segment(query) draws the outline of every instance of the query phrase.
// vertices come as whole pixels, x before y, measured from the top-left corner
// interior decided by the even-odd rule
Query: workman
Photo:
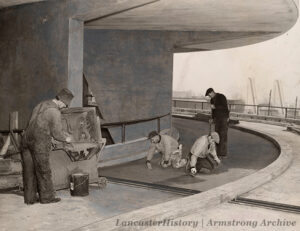
[[[156,131],[153,131],[149,133],[148,138],[150,140],[151,144],[147,154],[146,160],[146,164],[148,169],[152,169],[151,161],[153,157],[156,152],[160,152],[162,155],[161,162],[160,160],[160,165],[164,168],[168,167],[172,165],[173,168],[180,168],[185,166],[187,162],[187,160],[182,158],[182,145],[178,144],[177,140],[170,136],[165,134],[160,134]]]
[[[221,162],[217,155],[216,148],[216,143],[218,144],[220,140],[218,133],[214,132],[213,132],[209,135],[204,135],[198,138],[194,143],[189,154],[188,153],[189,161],[187,165],[187,169],[193,177],[194,176],[195,176],[197,172],[200,173],[211,173],[212,170],[219,166],[220,162]]]
[[[23,148],[22,152],[24,195],[24,202],[27,204],[32,204],[38,201],[43,204],[59,202],[60,198],[55,197],[55,192],[52,180],[52,175],[49,160],[49,154],[52,149],[52,140],[67,143],[71,142],[72,137],[68,134],[63,132],[63,129],[60,110],[69,106],[73,96],[72,92],[64,87],[57,95],[54,99],[41,102],[34,108],[28,125],[23,135],[22,144]],[[38,192],[39,198],[36,197]]]
[[[215,132],[217,132],[220,137],[220,142],[217,146],[217,153],[219,157],[226,158],[227,156],[227,137],[228,129],[229,113],[227,101],[226,97],[223,94],[217,93],[212,89],[214,88],[208,88],[206,92],[205,96],[209,96],[211,105],[212,113],[212,119],[215,126]]]

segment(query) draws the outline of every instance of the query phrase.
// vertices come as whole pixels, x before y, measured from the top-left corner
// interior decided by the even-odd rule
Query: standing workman
[[[62,129],[61,111],[60,110],[69,106],[71,101],[74,97],[71,91],[65,88],[64,87],[57,95],[55,99],[44,101],[40,103],[34,108],[28,125],[23,136],[22,144],[23,144],[22,158],[23,162],[23,174],[24,196],[24,202],[27,204],[32,204],[37,202],[37,192],[39,195],[39,200],[41,204],[59,202],[60,198],[55,198],[55,192],[52,180],[52,176],[49,159],[49,154],[52,148],[52,140],[69,143],[71,140],[71,136],[64,133]]]
[[[218,144],[220,140],[219,135],[215,132],[213,132],[209,135],[204,135],[198,138],[194,143],[189,154],[188,153],[189,161],[187,165],[187,169],[193,177],[194,176],[195,176],[197,172],[200,173],[209,173],[217,167],[218,167],[221,161],[220,160],[217,155],[216,150],[216,144]]]
[[[227,101],[226,97],[223,94],[217,93],[211,88],[208,88],[206,92],[205,96],[209,96],[212,110],[212,118],[215,125],[215,131],[219,134],[220,138],[220,142],[217,146],[217,153],[219,157],[227,158],[227,139],[228,127],[229,113]]]
[[[160,164],[164,168],[168,167],[172,165],[173,168],[180,168],[185,166],[187,162],[187,160],[182,158],[182,145],[178,144],[177,140],[170,136],[165,134],[160,134],[156,131],[153,131],[149,133],[148,138],[150,139],[151,143],[149,150],[148,149],[146,164],[148,169],[152,169],[151,161],[153,157],[156,152],[160,152],[162,154],[162,158]]]

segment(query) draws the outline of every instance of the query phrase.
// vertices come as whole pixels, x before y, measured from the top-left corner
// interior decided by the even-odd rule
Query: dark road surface
[[[274,145],[267,140],[254,135],[230,128],[228,135],[228,158],[223,160],[221,165],[211,174],[199,174],[194,177],[187,175],[184,169],[171,169],[173,168],[162,169],[158,164],[161,155],[156,155],[152,162],[153,170],[148,170],[145,166],[145,159],[139,160],[116,166],[100,169],[100,175],[144,182],[198,190],[203,191],[228,183],[250,174],[268,165],[278,157],[279,152]],[[179,118],[173,118],[173,126],[178,129],[180,136],[180,141],[183,145],[183,153],[186,155],[195,140],[200,136],[208,133],[209,128],[208,123],[199,121]]]

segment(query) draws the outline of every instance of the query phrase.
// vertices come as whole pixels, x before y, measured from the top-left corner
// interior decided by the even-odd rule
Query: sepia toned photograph
[[[158,231],[191,231],[195,230],[222,231],[295,231],[300,229],[300,46],[299,0],[229,0],[225,1],[213,0],[0,0],[0,231],[135,231],[139,230]]]

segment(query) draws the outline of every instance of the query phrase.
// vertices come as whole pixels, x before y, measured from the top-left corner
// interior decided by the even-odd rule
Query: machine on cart
[[[102,178],[98,178],[97,164],[102,151],[105,145],[105,139],[101,137],[100,120],[98,116],[97,118],[95,107],[85,107],[81,108],[74,108],[64,109],[62,113],[63,131],[72,137],[72,142],[68,144],[53,141],[53,150],[50,154],[50,163],[52,171],[52,176],[55,189],[61,189],[68,188],[70,184],[70,175],[77,173],[85,173],[89,174],[89,183],[99,183],[101,187],[106,184],[106,180]]]

